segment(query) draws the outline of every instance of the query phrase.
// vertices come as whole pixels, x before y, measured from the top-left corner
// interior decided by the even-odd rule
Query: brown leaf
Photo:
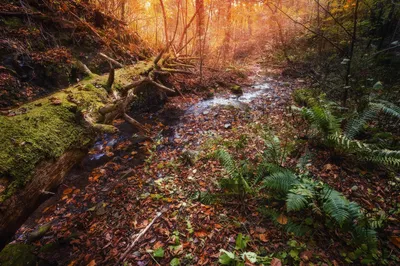
[[[400,237],[396,236],[392,236],[391,238],[390,236],[390,242],[396,246],[396,247],[400,249]]]
[[[282,266],[282,264],[281,260],[277,258],[273,258],[271,262],[271,266]]]
[[[200,238],[203,237],[207,236],[207,232],[203,231],[197,231],[196,233],[195,231],[195,236]]]
[[[328,171],[332,170],[332,165],[331,164],[328,164],[324,165],[323,169],[326,171]]]
[[[277,219],[277,221],[279,224],[286,225],[288,221],[287,217],[285,215],[281,214]]]
[[[63,191],[63,195],[67,195],[71,193],[72,193],[73,189],[72,188],[68,188]]]
[[[95,260],[90,261],[87,265],[88,266],[95,266],[96,264]]]
[[[264,233],[265,234],[259,234],[258,237],[262,242],[268,242],[268,235]]]
[[[313,255],[313,252],[308,250],[307,250],[303,252],[302,252],[300,256],[300,257],[303,261],[307,261],[311,259]]]

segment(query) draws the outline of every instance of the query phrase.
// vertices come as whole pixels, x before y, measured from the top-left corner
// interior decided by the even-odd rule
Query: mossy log
[[[107,75],[103,76],[91,75],[85,80],[74,86],[67,88],[52,95],[26,104],[16,109],[9,110],[6,114],[0,116],[0,142],[2,147],[0,151],[0,249],[23,222],[40,203],[45,191],[51,190],[62,182],[65,175],[83,156],[99,131],[113,132],[117,129],[111,125],[113,119],[120,117],[125,118],[128,122],[142,130],[148,131],[126,113],[140,87],[151,87],[158,90],[173,91],[156,81],[151,72],[160,69],[154,62],[148,61],[113,71],[113,85]]]

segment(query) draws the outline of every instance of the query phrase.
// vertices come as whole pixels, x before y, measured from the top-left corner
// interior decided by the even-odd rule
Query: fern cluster
[[[286,169],[273,173],[265,178],[264,182],[264,186],[269,189],[285,195],[286,209],[287,213],[298,212],[308,210],[318,217],[322,217],[326,219],[327,223],[340,228],[345,232],[350,232],[355,243],[368,243],[370,247],[375,246],[377,240],[374,228],[376,228],[365,216],[362,209],[356,202],[352,202],[348,200],[339,192],[320,181],[316,181],[308,176],[299,176],[289,170]],[[289,220],[285,226],[288,231],[302,234],[307,227],[303,224],[298,225]],[[274,212],[268,214],[274,218]]]
[[[246,168],[242,166],[238,167],[233,157],[225,150],[221,149],[214,152],[214,157],[219,160],[220,163],[229,175],[229,178],[222,179],[220,182],[221,187],[231,192],[239,194],[240,199],[244,198],[245,194],[251,191],[250,187],[244,176]]]
[[[301,108],[293,107],[294,110],[299,110],[305,119],[309,121],[311,127],[322,134],[322,139],[328,144],[336,148],[355,154],[360,158],[369,161],[398,168],[400,165],[400,151],[387,149],[374,145],[368,144],[363,141],[355,139],[363,130],[367,123],[377,118],[379,114],[385,114],[400,120],[400,108],[394,104],[387,101],[376,99],[370,100],[360,113],[355,112],[347,122],[342,130],[341,125],[342,119],[332,111],[340,109],[337,105],[322,98],[313,100],[312,96],[303,93],[299,102],[299,96],[295,97],[299,104],[307,105]]]

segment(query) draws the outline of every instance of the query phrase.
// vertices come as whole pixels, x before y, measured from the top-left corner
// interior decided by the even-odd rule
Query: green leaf
[[[220,249],[220,253],[224,253],[219,256],[219,263],[221,263],[223,265],[228,265],[232,263],[230,262],[233,262],[235,258],[235,254],[231,252],[227,251],[223,249]]]
[[[179,266],[180,264],[180,260],[177,258],[175,258],[171,260],[170,265],[171,266]]]
[[[373,89],[375,90],[379,90],[383,88],[383,84],[379,81],[378,82],[374,84]]]
[[[257,254],[253,252],[244,252],[242,255],[243,260],[247,261],[246,260],[246,258],[249,262],[253,263],[256,263],[257,261]]]
[[[159,258],[165,257],[164,256],[164,249],[161,247],[157,249],[153,252],[153,256]]]
[[[236,246],[235,248],[239,250],[242,250],[246,248],[247,247],[247,243],[251,240],[250,239],[248,236],[244,236],[240,233],[239,233],[236,239]]]
[[[187,222],[187,230],[189,234],[193,234],[194,231],[190,221],[189,219],[185,222]]]
[[[289,254],[293,259],[297,259],[299,254],[299,251],[296,249],[292,249],[289,253]]]

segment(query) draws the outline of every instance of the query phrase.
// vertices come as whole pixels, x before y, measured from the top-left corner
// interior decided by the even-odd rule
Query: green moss
[[[23,26],[23,24],[22,20],[16,17],[8,17],[10,18],[2,19],[1,20],[7,27],[14,28],[18,28],[22,26]]]
[[[0,151],[0,177],[5,177],[12,181],[0,198],[0,202],[11,196],[14,191],[28,182],[37,164],[45,160],[58,158],[67,150],[86,146],[90,142],[92,133],[87,130],[82,122],[82,118],[81,111],[93,109],[96,110],[105,104],[101,101],[106,99],[106,94],[105,90],[96,88],[92,85],[86,84],[83,90],[80,86],[68,88],[64,91],[58,92],[50,97],[41,99],[25,105],[21,108],[13,111],[18,115],[10,117],[0,116],[0,141],[3,147]],[[53,104],[52,100],[56,99],[62,103],[58,105]]]
[[[0,253],[0,265],[5,266],[28,266],[30,265],[35,266],[37,263],[37,257],[32,253],[34,248],[32,246],[24,244],[8,244]]]
[[[232,85],[231,88],[232,91],[235,92],[239,93],[243,91],[242,90],[241,86],[237,85]]]
[[[71,149],[85,147],[93,140],[94,132],[89,132],[82,122],[82,114],[92,110],[95,115],[97,110],[107,103],[107,91],[103,88],[96,88],[93,84],[103,84],[107,79],[107,75],[104,76],[94,76],[83,81],[79,84],[56,93],[48,97],[31,102],[13,111],[17,115],[8,117],[0,115],[0,142],[3,146],[0,150],[0,178],[7,178],[10,182],[5,191],[0,194],[0,203],[8,198],[19,188],[23,187],[31,178],[35,167],[42,161],[59,158],[62,154]],[[142,62],[133,66],[120,69],[116,71],[116,85],[123,86],[137,80],[139,75],[151,68],[152,62]],[[95,122],[99,120],[100,116],[94,118]],[[110,131],[114,130],[110,126]]]

